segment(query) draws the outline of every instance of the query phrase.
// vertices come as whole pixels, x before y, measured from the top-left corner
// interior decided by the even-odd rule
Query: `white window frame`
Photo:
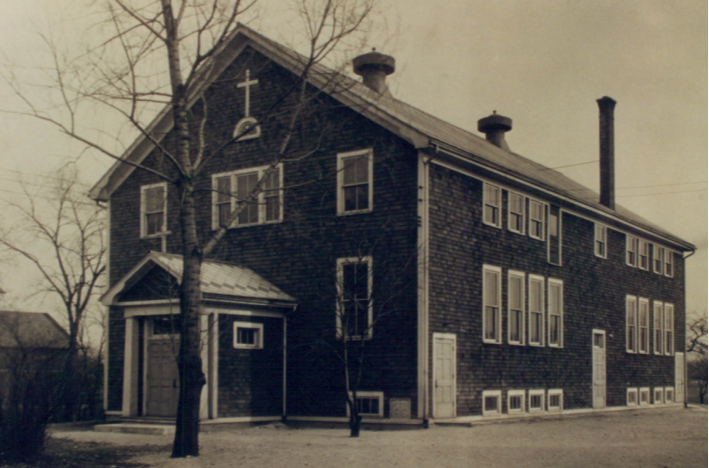
[[[262,323],[234,321],[233,324],[233,347],[237,349],[263,349],[264,345],[264,326]],[[252,345],[248,344],[238,343],[238,328],[251,329],[257,330],[256,343]]]
[[[665,387],[665,393],[664,391],[665,400],[665,404],[671,404],[675,402],[675,388],[671,386],[667,387]]]
[[[507,395],[507,410],[508,414],[520,414],[525,413],[526,401],[525,394],[525,390],[508,390]],[[512,409],[510,403],[512,398],[520,398],[520,409]]]
[[[168,193],[167,182],[163,182],[141,186],[140,189],[140,238],[155,238],[163,236],[170,233],[167,229],[167,215],[168,207],[167,201]],[[150,234],[147,233],[146,206],[147,202],[146,197],[146,192],[151,189],[158,188],[163,188],[163,194],[164,198],[163,203],[163,214],[162,231],[156,233]]]
[[[653,265],[653,269],[654,273],[662,275],[664,270],[664,256],[665,248],[657,244],[653,244],[653,260],[652,258]]]
[[[552,411],[563,411],[564,404],[563,397],[563,389],[549,389],[547,392],[547,410],[551,412]],[[559,406],[551,406],[551,399],[554,395],[559,397]]]
[[[483,184],[483,209],[482,216],[484,224],[498,228],[501,228],[502,210],[502,190],[499,186],[485,182]],[[489,206],[494,209],[493,213],[497,213],[497,220],[488,220],[486,214],[486,207]],[[493,189],[497,191],[497,205],[493,204],[489,199],[488,190],[493,190]]]
[[[664,387],[654,387],[653,392],[653,404],[656,405],[664,404],[665,402],[665,391]],[[660,397],[658,400],[658,393]]]
[[[525,292],[526,288],[526,276],[524,272],[513,270],[508,270],[508,298],[507,302],[508,308],[508,343],[512,345],[525,345],[525,333],[526,313],[525,309],[526,301],[526,296]],[[521,280],[521,317],[519,335],[519,340],[513,340],[511,334],[512,329],[511,324],[512,311],[511,290],[512,278],[516,278]]]
[[[639,404],[639,395],[638,388],[627,388],[626,397],[626,405],[629,406],[638,406]],[[631,395],[633,396],[633,400],[631,400]]]
[[[674,277],[674,252],[669,249],[665,249],[664,253],[663,272],[664,276],[669,277]]]
[[[531,346],[537,346],[541,347],[544,346],[545,330],[545,312],[546,308],[545,293],[545,278],[542,276],[529,274],[528,279],[528,293],[529,303],[527,317],[528,315],[528,344]],[[541,311],[532,311],[531,297],[532,285],[534,283],[541,283],[540,291],[541,297]],[[541,317],[541,321],[539,333],[539,341],[537,342],[532,341],[532,321],[533,315],[538,313]]]
[[[649,354],[650,350],[650,338],[649,334],[650,324],[650,303],[649,299],[640,297],[638,300],[638,308],[637,321],[638,333],[637,348],[639,354]],[[645,319],[645,325],[643,328],[643,315]],[[646,345],[643,348],[643,337]]]
[[[483,325],[482,330],[483,343],[502,344],[502,338],[501,327],[502,323],[501,319],[502,309],[502,268],[490,265],[483,265],[483,271],[482,284],[483,288],[482,301],[482,321]],[[494,339],[486,337],[488,324],[486,309],[487,305],[485,292],[487,291],[487,285],[485,284],[487,272],[495,273],[498,279],[497,286],[497,312],[494,317],[495,323],[495,337]]]
[[[650,405],[651,402],[650,397],[650,388],[648,387],[642,387],[640,388],[639,389],[639,394],[638,405],[641,406],[645,406]]]
[[[384,393],[380,391],[356,391],[357,399],[376,399],[379,401],[378,406],[378,413],[359,413],[361,416],[369,418],[383,418],[384,414]],[[345,403],[347,416],[350,417],[350,409],[349,404]],[[349,392],[350,399],[353,399],[353,392]],[[355,400],[355,405],[357,404]]]
[[[653,347],[655,355],[664,355],[664,304],[660,301],[653,301]],[[659,333],[659,341],[658,338],[658,331]]]
[[[501,390],[484,390],[482,393],[482,408],[483,416],[493,416],[502,414],[502,394]],[[485,400],[489,397],[493,397],[497,398],[497,409],[493,411],[493,410],[486,410]]]
[[[664,326],[663,324],[664,333],[665,355],[670,356],[674,355],[674,341],[675,337],[674,330],[674,304],[665,303],[664,306]]]
[[[212,181],[212,230],[217,230],[219,227],[218,191],[217,180],[226,177],[230,177],[231,192],[234,196],[230,196],[230,211],[233,212],[236,208],[239,201],[236,196],[237,188],[236,181],[238,177],[246,174],[257,173],[257,183],[261,181],[265,172],[271,165],[263,165],[265,166],[252,167],[226,172],[211,175]],[[278,171],[278,181],[279,185],[278,194],[278,201],[280,208],[278,218],[273,220],[266,220],[266,193],[263,189],[259,192],[255,201],[258,207],[258,222],[238,224],[238,216],[228,228],[230,229],[249,227],[259,225],[279,223],[283,221],[283,183],[284,177],[283,164],[279,163],[276,167]]]
[[[337,154],[337,216],[344,216],[368,213],[373,211],[373,195],[374,191],[373,162],[373,151],[371,147],[366,149],[357,150]],[[344,159],[355,157],[361,157],[366,155],[368,163],[368,207],[364,209],[352,210],[345,211],[344,181],[345,163]]]
[[[607,258],[607,252],[608,248],[607,239],[607,226],[595,222],[594,227],[594,252],[595,256],[605,259]],[[602,249],[598,248],[602,245]]]
[[[509,231],[524,235],[525,233],[526,215],[525,217],[526,205],[525,196],[521,194],[512,191],[508,191],[508,227]],[[520,203],[521,211],[520,213],[513,211],[513,205],[512,200],[513,196],[520,198]],[[520,217],[520,229],[515,229],[512,222],[513,218],[513,214]]]
[[[547,298],[548,302],[547,309],[547,342],[549,347],[563,348],[564,326],[564,285],[563,280],[552,278],[547,279]],[[551,329],[552,317],[552,313],[550,305],[551,303],[551,291],[553,286],[557,286],[560,288],[559,303],[559,338],[557,343],[552,342]]]
[[[343,289],[344,285],[344,272],[343,267],[346,265],[367,263],[368,267],[368,307],[367,311],[368,325],[365,335],[352,335],[345,338],[349,340],[367,340],[372,339],[373,333],[373,302],[372,298],[373,276],[373,263],[371,255],[363,257],[350,257],[337,259],[336,283],[337,289],[336,308],[337,312],[336,317],[336,330],[338,339],[343,338],[343,329],[342,318],[344,314],[342,299],[344,293]]]
[[[625,300],[626,330],[625,336],[626,342],[626,353],[637,353],[638,343],[638,302],[636,296],[627,295]],[[632,344],[629,337],[632,337]]]
[[[527,403],[528,412],[530,413],[545,412],[545,389],[530,389],[528,392],[528,405]],[[534,408],[532,405],[532,398],[539,396],[541,406],[538,408]]]
[[[650,244],[646,240],[642,239],[638,239],[637,258],[637,262],[638,268],[645,271],[649,271],[650,267]],[[643,262],[645,264],[643,267]]]
[[[638,246],[637,237],[627,234],[626,235],[626,252],[625,259],[626,265],[633,267],[637,267],[638,253]]]
[[[545,214],[546,212],[545,207],[545,203],[535,199],[529,197],[529,224],[528,229],[529,237],[542,241],[546,240],[545,239]],[[533,205],[538,204],[540,207],[541,219],[535,219],[533,216]],[[535,231],[532,227],[535,222],[540,223],[541,233],[539,237],[533,232]]]

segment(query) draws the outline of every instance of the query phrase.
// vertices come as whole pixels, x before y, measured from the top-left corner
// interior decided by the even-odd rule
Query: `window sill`
[[[362,214],[370,213],[374,210],[372,209],[366,209],[362,210],[344,211],[338,211],[337,216],[346,216]]]
[[[541,242],[545,242],[545,239],[543,238],[537,237],[530,234],[529,237],[531,239],[533,239]]]
[[[525,344],[521,342],[510,342],[512,341],[508,342],[508,345],[513,346],[525,346]]]
[[[509,228],[508,227],[508,231],[512,233],[519,234],[517,235],[525,236],[525,232],[523,231],[517,231],[513,229]]]
[[[488,344],[494,344],[501,345],[502,343],[501,341],[488,339],[483,339],[483,343]]]
[[[284,219],[280,218],[282,219],[276,220],[256,223],[244,224],[239,224],[227,227],[227,230],[244,228],[248,228],[258,226],[277,224],[282,223]],[[212,231],[215,231],[219,229],[219,225],[218,227],[212,226]]]
[[[501,229],[501,226],[496,224],[491,223],[483,220],[483,223],[488,226],[494,227],[498,229]]]
[[[170,231],[164,231],[166,232],[156,233],[157,234],[143,235],[139,238],[141,239],[158,239],[172,234],[172,232]]]
[[[545,347],[545,345],[541,343],[531,343],[530,341],[529,346],[532,347],[537,347],[541,348]]]

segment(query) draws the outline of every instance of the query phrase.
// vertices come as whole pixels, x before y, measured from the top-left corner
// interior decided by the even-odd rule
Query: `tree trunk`
[[[350,437],[355,437],[353,438],[359,437],[360,433],[362,418],[356,411],[350,411],[350,418],[349,422],[350,428]]]

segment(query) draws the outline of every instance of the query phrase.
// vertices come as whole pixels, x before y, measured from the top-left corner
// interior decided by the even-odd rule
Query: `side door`
[[[452,418],[456,416],[456,370],[457,366],[456,357],[456,335],[452,334],[433,333],[433,372],[434,380],[433,384],[434,388],[433,394],[433,417],[439,419]]]

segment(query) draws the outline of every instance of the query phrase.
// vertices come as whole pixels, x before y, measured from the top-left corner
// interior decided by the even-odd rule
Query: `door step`
[[[123,433],[149,435],[174,435],[175,431],[174,425],[164,424],[129,423],[118,423],[114,424],[101,424],[93,427],[94,431],[101,432]]]

